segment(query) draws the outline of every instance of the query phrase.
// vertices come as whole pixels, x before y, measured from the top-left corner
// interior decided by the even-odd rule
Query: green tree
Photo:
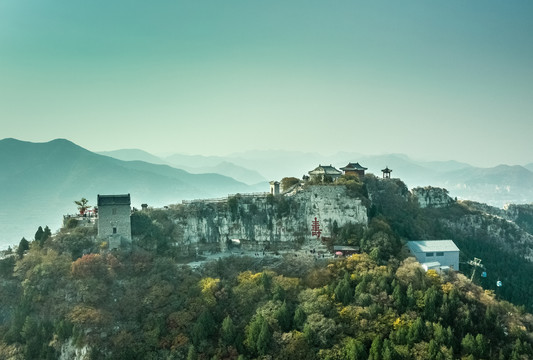
[[[382,359],[385,360],[391,360],[395,359],[396,355],[395,349],[389,339],[384,339],[382,347]]]
[[[86,210],[90,207],[88,204],[88,200],[85,198],[83,197],[79,200],[74,202],[77,206],[80,215],[84,215]]]
[[[282,331],[284,332],[288,332],[291,328],[292,322],[292,318],[291,313],[288,306],[285,301],[280,307],[276,312],[275,316]]]
[[[437,342],[433,339],[431,339],[428,345],[428,360],[436,360],[439,353],[439,347]]]
[[[44,242],[43,238],[44,234],[44,231],[42,227],[40,226],[39,226],[35,234],[34,238],[35,242],[37,242],[42,248],[42,243]]]
[[[286,297],[287,296],[286,291],[282,286],[277,283],[275,283],[272,290],[272,299],[276,301],[285,301]]]
[[[188,349],[187,356],[187,360],[197,360],[198,358],[198,356],[195,348],[194,345],[191,344]]]
[[[476,346],[477,348],[476,342],[474,336],[469,333],[464,336],[461,342],[461,346],[463,355],[477,354],[476,353]]]
[[[39,225],[38,229],[35,234],[34,239],[37,244],[41,247],[43,247],[44,242],[51,236],[51,231],[47,225],[44,229],[40,226]]]
[[[438,317],[437,310],[439,306],[438,301],[438,293],[434,287],[430,287],[425,293],[424,298],[424,314],[426,319],[430,321],[434,320]]]
[[[254,355],[257,351],[257,342],[260,334],[262,330],[263,324],[265,320],[262,315],[256,315],[246,327],[245,332],[245,337],[244,344]]]
[[[215,326],[215,322],[210,312],[204,310],[198,318],[192,329],[192,339],[194,344],[199,345],[203,340],[207,340],[210,336],[214,334],[216,330]]]
[[[46,241],[52,234],[50,228],[46,225],[44,229],[43,239],[45,239],[42,241]]]
[[[433,338],[438,345],[442,345],[449,346],[450,344],[450,340],[451,340],[448,336],[447,330],[439,323],[434,323],[433,328]]]
[[[484,335],[482,334],[477,334],[475,338],[476,344],[476,355],[481,358],[486,358],[488,355],[488,344],[486,339]]]
[[[257,339],[256,346],[258,354],[262,355],[266,355],[268,352],[270,347],[270,343],[272,338],[272,334],[269,327],[268,323],[264,320],[261,325],[261,328]]]
[[[270,291],[270,290],[272,283],[272,275],[265,271],[264,270],[261,274],[260,280],[263,287],[266,292]]]
[[[305,311],[299,306],[298,306],[295,311],[293,322],[295,328],[301,330],[302,330],[306,320],[306,316],[307,318]]]
[[[408,338],[409,344],[414,344],[424,339],[426,331],[425,324],[422,318],[418,317],[411,325],[409,328],[408,334]]]
[[[350,274],[346,273],[345,277],[339,282],[334,291],[336,300],[342,302],[343,305],[346,305],[350,303],[353,299],[353,290],[350,283],[349,278],[348,280],[349,275]]]
[[[293,177],[285,177],[280,181],[282,191],[286,191],[287,190],[292,186],[299,183],[301,181],[297,178]]]
[[[221,332],[221,340],[226,346],[234,345],[235,339],[237,334],[236,332],[236,328],[230,316],[229,315],[225,317],[222,323]]]
[[[368,360],[382,360],[382,341],[380,337],[376,336],[373,341],[370,348],[369,356]]]
[[[351,338],[346,342],[346,344],[344,348],[344,358],[347,360],[364,360],[368,359],[368,356],[366,352],[365,346],[359,341],[355,339]]]
[[[405,310],[405,306],[407,301],[406,296],[399,283],[397,283],[394,287],[392,294],[392,299],[393,297],[395,307],[397,308],[399,312],[403,312]]]
[[[20,259],[21,258],[22,258],[25,252],[25,251],[29,250],[29,242],[23,237],[20,241],[16,252]]]
[[[409,284],[406,293],[406,300],[408,309],[414,309],[414,308],[416,304],[416,299],[413,287],[411,284]]]

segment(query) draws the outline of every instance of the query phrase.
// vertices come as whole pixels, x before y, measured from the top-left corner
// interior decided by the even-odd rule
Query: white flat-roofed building
[[[407,245],[410,253],[413,254],[426,270],[431,269],[435,269],[444,270],[448,268],[451,268],[455,270],[459,270],[459,249],[452,240],[422,240],[420,241],[408,241]],[[440,266],[436,264],[437,262]]]

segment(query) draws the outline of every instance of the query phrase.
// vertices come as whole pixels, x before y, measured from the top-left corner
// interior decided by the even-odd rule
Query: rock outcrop
[[[413,195],[417,200],[421,208],[432,207],[436,208],[448,206],[450,204],[455,200],[448,196],[448,192],[446,189],[428,186],[426,187],[417,187],[412,189],[411,191]]]
[[[351,223],[368,225],[367,208],[363,205],[362,200],[349,195],[345,186],[325,185],[310,185],[288,195],[233,195],[224,200],[213,201],[205,200],[179,205],[173,219],[176,226],[179,241],[182,245],[192,244],[215,251],[224,250],[226,246],[236,240],[244,246],[263,248],[274,244],[276,247],[293,248],[297,244],[318,237],[312,234],[312,225],[316,217],[321,237],[331,237],[333,227]]]

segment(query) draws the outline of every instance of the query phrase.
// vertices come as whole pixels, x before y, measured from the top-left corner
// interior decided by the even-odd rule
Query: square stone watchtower
[[[131,222],[130,218],[131,214],[131,203],[130,194],[123,195],[97,195],[98,213],[98,238],[109,241],[109,249],[118,248],[123,244],[126,245],[130,245],[132,240],[131,233]]]

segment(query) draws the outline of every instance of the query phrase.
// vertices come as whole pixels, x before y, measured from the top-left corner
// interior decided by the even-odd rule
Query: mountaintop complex
[[[11,359],[33,358],[54,359],[130,359],[134,358],[207,359],[527,359],[533,356],[533,288],[529,274],[533,269],[533,208],[527,204],[500,209],[477,203],[452,199],[444,189],[431,187],[408,189],[404,183],[386,171],[379,178],[350,163],[342,173],[331,166],[319,166],[302,179],[286,178],[271,183],[270,192],[250,194],[243,193],[211,199],[193,200],[158,208],[143,204],[141,209],[131,208],[131,194],[99,194],[96,208],[88,211],[83,200],[79,215],[65,217],[62,229],[54,235],[39,228],[32,243],[24,239],[13,252],[5,251],[0,262],[0,357]]]

